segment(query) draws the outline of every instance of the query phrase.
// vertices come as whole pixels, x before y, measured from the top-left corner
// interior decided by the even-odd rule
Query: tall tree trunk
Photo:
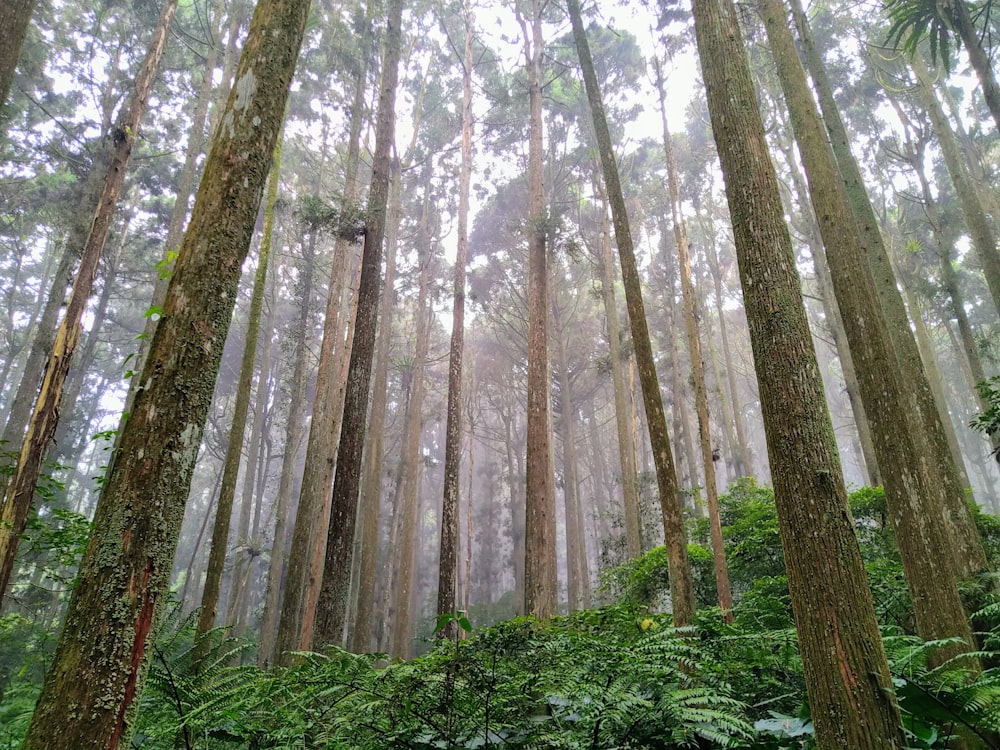
[[[244,436],[250,399],[273,234],[275,207],[278,193],[281,149],[280,144],[276,148],[269,178],[263,232],[255,274],[236,396],[224,463],[223,476],[216,508],[205,584],[203,590],[196,632],[198,642],[192,652],[192,664],[196,669],[211,647],[211,642],[204,637],[215,625],[224,566],[229,548],[229,534],[235,491],[243,450]],[[305,259],[306,267],[311,266],[311,251],[315,241],[315,231],[310,237],[310,256]],[[252,475],[255,466],[248,462],[245,471]],[[236,575],[234,570],[233,583],[235,589]],[[262,371],[260,377],[266,377]]]
[[[555,335],[555,354],[559,380],[559,423],[563,449],[563,483],[567,576],[567,593],[569,610],[589,609],[589,575],[586,556],[586,546],[579,488],[580,483],[574,430],[573,426],[576,414],[565,348],[566,331],[558,303],[553,300],[552,311],[553,331]]]
[[[823,119],[846,190],[861,245],[875,281],[875,286],[892,342],[899,372],[907,387],[909,408],[918,426],[914,431],[919,439],[927,439],[929,446],[925,454],[931,458],[930,470],[936,473],[936,485],[943,496],[942,503],[957,543],[953,547],[957,570],[962,577],[969,578],[989,568],[984,551],[967,505],[963,486],[924,370],[875,216],[856,161],[851,151],[851,141],[839,113],[821,56],[814,42],[799,0],[790,0],[802,50],[818,96]]]
[[[914,608],[918,634],[926,640],[959,637],[972,646],[972,635],[958,590],[958,578],[953,562],[951,536],[938,520],[944,511],[934,477],[926,469],[930,464],[926,443],[917,439],[915,427],[908,419],[906,387],[895,364],[890,337],[877,298],[874,281],[865,261],[844,188],[799,59],[781,0],[758,0],[806,175],[810,196],[827,254],[832,280],[852,354],[884,484],[887,503]],[[958,645],[951,653],[964,650]]]
[[[1000,133],[1000,90],[989,55],[983,44],[983,37],[973,21],[967,0],[939,0],[940,4],[951,11],[948,16],[960,36],[969,56],[969,60],[976,72],[981,84],[983,97],[994,120],[998,133]]]
[[[2,111],[9,97],[16,67],[37,0],[6,0],[0,7],[0,111]]]
[[[457,244],[453,283],[452,330],[450,343],[443,503],[442,507],[437,600],[437,614],[456,612],[456,588],[458,580],[459,514],[459,480],[462,437],[462,394],[466,268],[468,252],[468,228],[473,152],[472,140],[474,127],[472,106],[474,13],[470,2],[463,7],[465,38],[462,63],[463,75],[463,89]],[[458,634],[453,620],[441,632],[442,637],[453,638]],[[470,504],[469,527],[471,536],[471,495],[466,499]],[[470,442],[470,468],[472,460],[472,446]],[[464,591],[468,598],[468,579]],[[472,552],[467,546],[466,555]]]
[[[428,178],[423,212],[421,247],[419,289],[415,311],[416,319],[416,348],[410,377],[411,381],[400,459],[401,499],[399,510],[399,545],[388,552],[395,556],[394,575],[394,611],[391,654],[399,658],[408,658],[411,652],[413,625],[412,609],[413,593],[416,583],[414,561],[419,513],[419,492],[421,473],[421,446],[425,367],[429,346],[432,311],[428,305],[429,269],[433,261],[429,251],[429,238],[426,228],[430,183]]]
[[[395,280],[402,185],[399,164],[393,163],[386,240],[386,273],[382,292],[381,311],[376,348],[374,380],[365,458],[365,465],[361,555],[356,623],[354,627],[355,651],[359,653],[369,649],[374,633],[375,601],[379,538],[379,516],[381,507],[388,372],[390,360],[390,350],[395,314]],[[383,555],[381,578],[384,584],[379,610],[385,614],[389,603],[392,554]],[[390,518],[393,525],[396,517],[396,508],[394,504]],[[394,549],[392,540],[388,550]]]
[[[797,199],[807,226],[804,231],[813,261],[823,309],[840,363],[849,403],[855,423],[868,482],[872,487],[881,486],[882,482],[870,426],[861,395],[857,372],[846,334],[843,318],[836,298],[825,247],[820,237],[819,228],[809,200],[804,178],[794,157],[794,144],[789,140],[785,154]]]
[[[85,242],[78,252],[81,259],[65,314],[58,328],[33,411],[14,471],[0,510],[0,600],[6,591],[13,568],[17,546],[26,525],[43,459],[56,429],[63,388],[82,330],[83,317],[122,189],[138,131],[166,44],[168,31],[177,7],[177,0],[166,0],[145,57],[128,100],[116,124],[106,136],[102,146],[110,156],[100,195]]]
[[[525,612],[540,618],[548,618],[556,613],[558,595],[555,503],[551,459],[550,380],[547,337],[548,304],[547,235],[547,217],[544,193],[542,99],[542,0],[531,0],[530,35],[528,26],[519,12],[518,19],[521,25],[529,91],[528,206],[528,346],[525,526]]]
[[[378,314],[382,253],[390,175],[390,160],[395,128],[395,103],[401,42],[401,0],[390,0],[389,4],[377,117],[372,179],[369,194],[360,283],[357,294],[358,303],[337,458],[337,463],[316,629],[313,639],[314,647],[340,643],[348,606],[351,557],[362,468],[362,457]]]
[[[606,196],[599,180],[595,180],[601,199],[600,267],[602,300],[606,316],[615,413],[621,483],[623,495],[623,512],[627,557],[631,560],[638,559],[642,553],[639,487],[634,446],[629,429],[629,407],[626,390],[620,326],[614,288],[610,230],[607,214]]]
[[[609,129],[588,43],[584,29],[578,0],[568,0],[567,7],[572,22],[575,44],[582,69],[610,205],[619,253],[635,352],[657,478],[667,551],[673,616],[675,625],[684,626],[691,624],[696,609],[678,484],[649,334],[629,223]]]
[[[705,485],[718,602],[725,622],[733,623],[732,609],[733,605],[721,521],[713,452],[711,441],[708,402],[696,309],[697,305],[696,294],[691,276],[691,259],[685,222],[682,215],[680,189],[667,121],[661,74],[658,60],[654,60],[660,97],[660,109],[675,242],[678,253],[678,266],[680,273],[686,334],[690,359]]]
[[[759,387],[791,599],[817,740],[821,748],[904,748],[905,739],[853,525],[802,298],[793,248],[785,225],[777,180],[768,150],[734,4],[729,0],[694,0],[693,13],[700,61],[706,86],[713,130],[724,175]]]
[[[97,508],[91,539],[81,565],[59,641],[23,745],[26,750],[117,749],[128,746],[131,725],[166,597],[183,512],[238,288],[240,269],[249,247],[307,17],[309,0],[260,0],[217,138],[209,155],[191,219],[175,267],[162,318],[153,340],[133,412],[124,425],[117,453],[110,464]]]

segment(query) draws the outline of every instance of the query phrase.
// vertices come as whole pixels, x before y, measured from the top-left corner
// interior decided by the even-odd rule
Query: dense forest
[[[482,0],[0,0],[0,749],[285,748],[756,748],[787,749],[1000,748],[1000,89],[994,72],[1000,25],[992,0],[880,0],[852,4],[771,0],[614,1]]]

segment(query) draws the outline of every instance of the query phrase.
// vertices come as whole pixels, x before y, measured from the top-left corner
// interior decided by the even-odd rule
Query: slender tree
[[[903,748],[906,743],[850,513],[833,434],[801,294],[801,285],[771,160],[734,5],[730,0],[694,0],[693,10],[698,51],[706,87],[713,131],[725,180],[753,350],[793,610],[818,746],[836,748]]]
[[[216,508],[205,583],[203,589],[195,637],[199,640],[192,652],[192,663],[197,666],[212,644],[205,637],[215,624],[224,566],[229,550],[230,523],[237,481],[244,445],[244,438],[254,371],[273,235],[275,207],[278,193],[281,148],[279,139],[271,168],[265,206],[265,219],[252,292],[247,324],[246,335],[222,477]],[[245,472],[252,472],[253,466],[248,462]],[[260,377],[266,377],[262,371]]]
[[[463,87],[461,138],[461,163],[459,179],[457,246],[453,282],[452,328],[450,345],[444,480],[444,496],[442,508],[437,603],[437,614],[456,612],[456,590],[458,574],[459,491],[460,456],[462,441],[462,394],[466,268],[468,252],[468,225],[473,157],[472,139],[474,127],[472,105],[474,16],[470,0],[466,0],[463,9],[465,38],[462,60]],[[458,634],[453,620],[440,632],[443,637],[453,637]]]
[[[544,47],[542,33],[542,0],[531,0],[530,26],[519,12],[518,19],[521,25],[529,93],[528,196],[528,349],[525,526],[525,612],[544,619],[555,614],[557,603],[556,535],[555,502],[551,458],[550,379],[547,337],[548,291],[546,207],[544,195],[542,97],[542,62]]]
[[[372,177],[368,199],[360,283],[357,294],[358,304],[349,367],[335,478],[316,628],[313,638],[313,645],[340,644],[348,605],[352,551],[362,467],[362,459],[379,302],[382,251],[389,183],[391,150],[395,128],[395,102],[401,46],[401,0],[389,0],[376,124],[376,138]]]
[[[65,623],[22,748],[26,750],[78,750],[86,748],[113,750],[128,746],[131,725],[166,596],[184,508],[237,291],[241,266],[248,250],[308,14],[309,0],[261,0],[257,7],[216,138],[208,158],[188,230],[181,245],[163,313],[141,379],[133,413],[123,425],[119,448],[108,470],[95,515],[93,532],[71,597]]]
[[[693,589],[679,490],[645,312],[629,222],[612,142],[594,66],[583,24],[579,0],[568,0],[567,5],[572,24],[575,43],[582,69],[614,225],[615,237],[618,246],[632,335],[656,472],[667,550],[673,617],[676,625],[684,626],[691,623],[695,609]]]
[[[0,510],[0,600],[5,593],[12,572],[19,539],[25,528],[44,457],[57,426],[64,383],[83,329],[83,318],[124,183],[140,124],[166,45],[169,28],[177,8],[177,0],[166,0],[145,57],[128,100],[116,124],[106,136],[104,146],[110,157],[101,192],[85,242],[79,252],[80,263],[65,314],[59,326],[14,471]]]

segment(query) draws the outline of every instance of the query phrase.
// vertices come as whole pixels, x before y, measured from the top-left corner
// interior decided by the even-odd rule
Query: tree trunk
[[[907,387],[909,402],[908,412],[912,414],[917,426],[913,431],[919,439],[928,441],[929,446],[924,455],[932,457],[930,469],[937,478],[935,484],[941,494],[955,543],[953,551],[959,576],[969,578],[989,568],[984,551],[966,502],[963,484],[948,445],[946,434],[914,340],[907,315],[857,163],[851,151],[851,142],[839,113],[821,57],[815,45],[799,0],[790,0],[801,46],[818,96],[823,117],[839,170],[846,187],[848,199],[864,253],[871,270],[901,376]]]
[[[528,206],[528,347],[525,524],[525,613],[544,619],[556,614],[558,595],[556,560],[556,526],[554,488],[552,484],[551,451],[550,382],[547,337],[548,302],[547,237],[547,219],[544,193],[542,111],[542,0],[531,0],[530,37],[527,24],[519,14],[518,19],[521,25],[529,91]]]
[[[680,496],[642,297],[641,284],[636,264],[630,228],[611,139],[595,71],[582,21],[578,0],[568,0],[567,7],[572,21],[574,38],[583,73],[614,224],[639,375],[656,472],[667,549],[674,625],[683,626],[691,624],[695,610],[693,587]]]
[[[278,192],[281,148],[280,143],[276,148],[269,178],[263,232],[255,274],[236,396],[223,470],[223,476],[216,508],[205,584],[203,590],[196,632],[197,644],[192,651],[191,663],[197,670],[212,644],[204,637],[215,625],[224,566],[229,548],[229,532],[236,486],[243,450],[244,436],[249,406],[273,234],[275,206]],[[245,471],[252,475],[254,468],[248,461]],[[315,232],[310,237],[310,250],[315,242]],[[306,266],[311,265],[311,257],[306,259]],[[236,574],[234,569],[233,582],[235,590]],[[266,377],[262,371],[260,377]]]
[[[392,645],[389,653],[398,658],[408,658],[411,654],[413,625],[412,610],[413,592],[416,583],[414,567],[417,534],[421,464],[422,411],[423,407],[425,368],[429,346],[432,311],[428,305],[429,268],[433,261],[429,251],[429,234],[427,227],[429,205],[430,175],[428,170],[420,235],[418,261],[421,265],[418,297],[415,310],[416,322],[416,348],[410,377],[411,381],[400,459],[399,474],[401,485],[401,501],[399,505],[399,543],[397,549],[390,549],[388,553],[395,556],[394,575],[394,616],[392,620]]]
[[[379,303],[381,263],[390,175],[390,159],[395,127],[395,102],[401,41],[401,0],[390,0],[378,106],[372,180],[369,193],[360,282],[357,294],[358,303],[345,398],[324,567],[313,647],[340,643],[348,606],[352,551],[362,467],[362,459]]]
[[[0,512],[0,600],[5,594],[13,568],[18,542],[25,528],[44,457],[56,429],[64,384],[81,334],[83,317],[122,189],[138,131],[166,44],[168,31],[177,7],[177,0],[167,0],[129,98],[117,123],[105,137],[103,148],[111,155],[99,199],[85,242],[78,254],[81,259],[65,314],[58,328],[33,411]]]
[[[16,67],[37,0],[6,0],[0,7],[0,111],[2,111],[9,97]]]
[[[241,265],[249,247],[308,13],[308,0],[260,0],[217,137],[207,161],[190,224],[183,241],[164,308],[141,379],[133,413],[126,422],[99,499],[91,540],[83,558],[60,639],[23,745],[26,750],[115,749],[128,746],[131,725],[166,597],[182,516],[238,288]]]
[[[734,5],[728,0],[693,0],[695,29],[713,129],[724,175],[755,362],[792,604],[818,745],[833,748],[904,748],[905,739],[850,513],[803,302],[793,249],[783,216],[777,180],[768,150]]]
[[[641,532],[639,489],[639,480],[636,469],[635,451],[629,428],[629,407],[627,399],[621,341],[621,329],[615,295],[612,262],[610,228],[608,222],[606,197],[599,180],[595,180],[601,196],[601,213],[600,262],[602,299],[607,323],[608,338],[620,466],[620,479],[623,495],[623,512],[627,557],[631,560],[639,559],[643,550]]]
[[[658,60],[654,60],[660,97],[660,109],[675,241],[678,252],[678,264],[681,282],[686,334],[691,363],[691,373],[694,387],[700,446],[703,468],[718,601],[724,621],[731,624],[733,620],[732,609],[733,605],[720,514],[713,451],[711,441],[708,402],[696,309],[696,294],[691,277],[691,262],[686,227],[681,211],[681,199],[670,134],[668,129],[662,83]]]
[[[453,283],[452,329],[450,343],[443,503],[442,507],[437,602],[437,614],[456,612],[456,591],[458,572],[459,503],[460,499],[459,480],[462,439],[462,393],[466,270],[468,251],[468,227],[473,153],[472,140],[474,127],[472,97],[474,13],[468,1],[463,9],[465,37],[462,62],[463,76],[463,91],[461,141],[461,164],[459,180],[457,246]],[[459,634],[454,622],[449,622],[441,632],[441,637],[454,638]],[[470,494],[469,534],[471,539],[471,498]],[[468,598],[468,579],[464,591]],[[470,443],[470,467],[473,447]]]
[[[992,116],[998,132],[1000,132],[1000,89],[989,56],[982,43],[982,37],[973,20],[966,0],[939,0],[940,4],[952,11],[948,15],[959,34],[969,56],[969,60],[978,75],[982,88],[983,97]]]

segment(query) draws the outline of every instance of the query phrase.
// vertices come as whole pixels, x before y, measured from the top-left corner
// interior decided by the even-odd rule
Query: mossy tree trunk
[[[578,0],[568,0],[567,5],[572,23],[575,44],[582,69],[615,231],[630,323],[657,480],[668,562],[674,623],[679,626],[691,625],[696,610],[679,489],[650,339],[630,227],[610,134],[595,70],[584,28]]]
[[[898,369],[906,385],[914,426],[911,430],[919,439],[929,441],[925,455],[931,459],[930,469],[938,477],[935,481],[955,543],[952,547],[956,569],[962,578],[970,578],[988,568],[985,552],[966,503],[965,489],[956,463],[962,459],[952,454],[938,408],[928,381],[872,206],[856,161],[851,150],[851,141],[837,107],[823,61],[815,42],[799,0],[789,0],[803,55],[819,101],[820,110],[846,191],[859,239],[872,274],[877,294],[891,339]]]
[[[906,743],[852,521],[801,292],[801,286],[774,169],[768,150],[735,8],[731,0],[694,0],[695,30],[713,128],[725,181],[759,388],[792,605],[818,744],[830,748],[903,748]]]
[[[23,745],[26,750],[116,749],[129,746],[130,729],[166,598],[183,512],[238,288],[241,267],[249,247],[307,17],[309,0],[261,0],[257,7],[217,136],[209,155],[191,219],[175,267],[163,313],[142,374],[133,412],[125,424],[97,506],[92,535],[83,559],[59,641]]]
[[[83,327],[83,318],[122,190],[139,128],[166,45],[168,32],[177,8],[177,0],[166,0],[145,57],[127,102],[113,128],[105,136],[103,147],[109,156],[99,198],[83,245],[78,251],[80,261],[65,314],[58,327],[33,410],[14,470],[0,509],[0,599],[4,597],[13,569],[18,543],[26,525],[44,457],[57,427],[63,389]]]
[[[887,503],[914,608],[918,634],[926,640],[959,637],[972,646],[972,635],[958,591],[958,577],[953,563],[951,534],[939,521],[943,512],[935,476],[927,470],[932,465],[925,441],[920,441],[908,418],[906,386],[895,363],[891,340],[848,202],[847,196],[795,47],[781,0],[758,0],[806,175],[809,193],[826,251],[834,288],[854,362],[884,484]]]
[[[323,573],[318,605],[316,629],[312,639],[314,647],[341,642],[348,605],[352,555],[362,468],[362,461],[379,303],[382,254],[389,187],[391,153],[395,128],[395,103],[401,45],[401,0],[390,0],[389,4],[376,123],[376,137],[372,177],[368,199],[360,282],[357,294],[358,302],[340,435]]]

